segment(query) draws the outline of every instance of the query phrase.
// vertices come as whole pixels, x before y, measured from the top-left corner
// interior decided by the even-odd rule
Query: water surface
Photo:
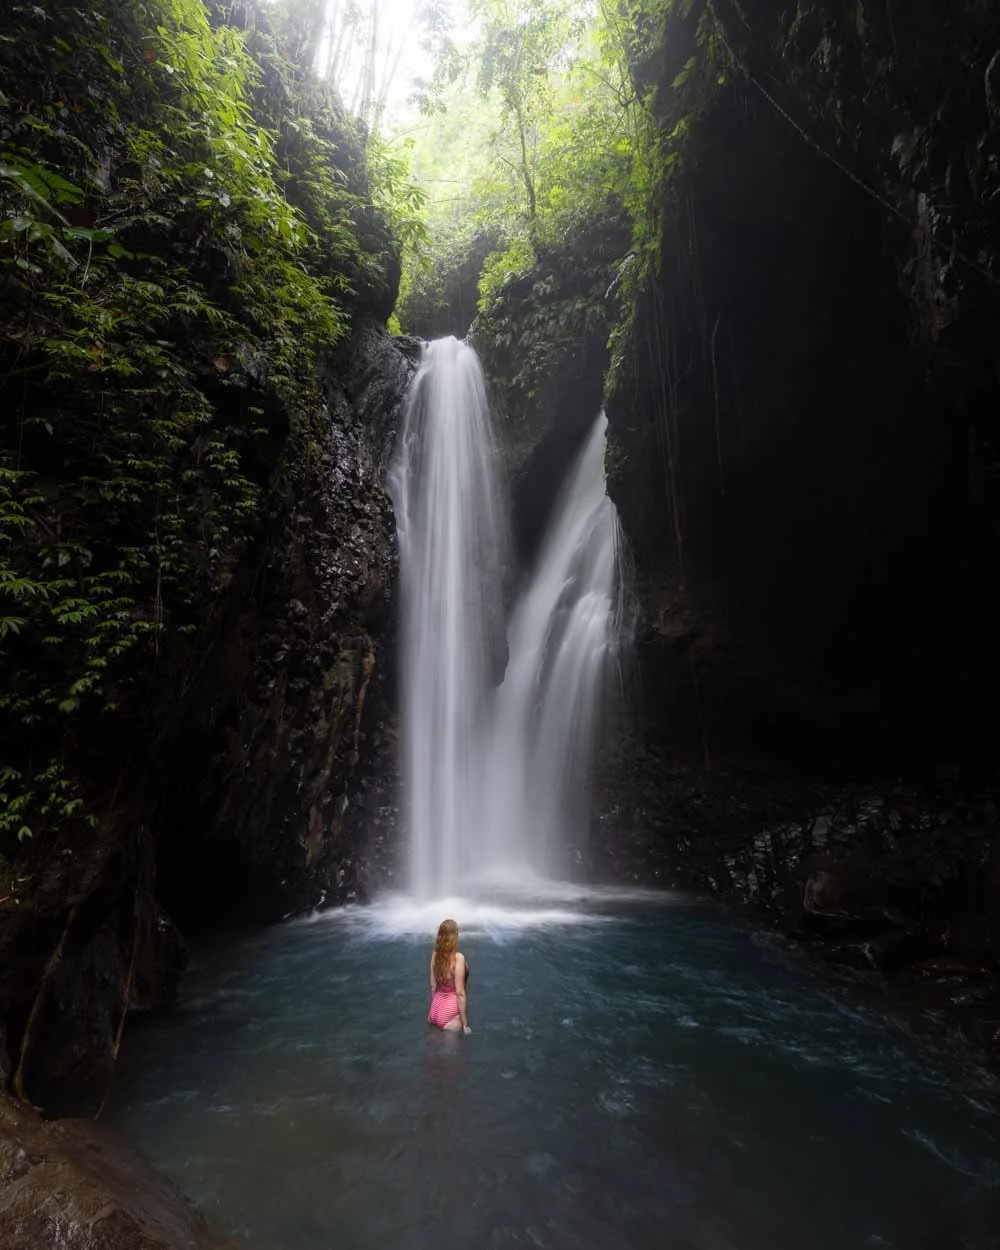
[[[259,1250],[430,1250],[444,1244],[475,1250],[524,1246],[569,1250],[854,1250],[868,1246],[916,1250],[1000,1245],[1000,1144],[991,1114],[918,1056],[879,1019],[809,979],[795,963],[731,924],[720,912],[681,899],[548,898],[526,909],[442,904],[425,912],[389,907],[336,912],[228,943],[201,957],[186,980],[180,1012],[130,1032],[108,1116],[222,1226]],[[463,947],[470,963],[471,1037],[442,1034],[426,1027],[428,936],[447,907],[463,925]]]

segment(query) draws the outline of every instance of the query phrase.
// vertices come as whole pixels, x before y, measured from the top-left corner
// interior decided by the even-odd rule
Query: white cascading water
[[[493,867],[510,873],[528,868],[545,877],[562,876],[567,869],[566,851],[586,828],[593,748],[607,671],[619,636],[619,530],[617,513],[605,489],[606,422],[603,412],[597,419],[557,499],[537,560],[513,611],[508,630],[510,660],[497,696],[486,761],[489,858]]]
[[[409,888],[416,898],[440,898],[476,878],[560,877],[566,869],[565,852],[586,822],[587,783],[605,678],[618,638],[618,521],[605,484],[606,419],[599,416],[556,502],[537,560],[513,607],[508,627],[506,672],[501,667],[506,530],[496,473],[497,459],[480,365],[472,349],[451,337],[429,344],[411,389],[399,453],[389,478],[399,534],[402,579],[404,777],[411,858]]]
[[[428,898],[449,892],[474,863],[475,848],[469,834],[479,814],[480,726],[495,664],[495,642],[502,619],[502,569],[506,536],[496,477],[496,457],[482,372],[474,351],[452,337],[429,343],[410,391],[399,453],[388,483],[397,518],[403,595],[403,695],[404,773],[411,859],[409,886],[417,897]]]

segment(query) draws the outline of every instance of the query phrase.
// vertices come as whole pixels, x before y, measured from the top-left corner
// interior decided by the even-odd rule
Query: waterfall
[[[403,766],[410,854],[409,888],[419,899],[447,895],[472,878],[491,874],[556,876],[566,870],[565,851],[586,824],[587,784],[605,675],[617,641],[618,519],[605,487],[606,419],[599,416],[556,502],[539,554],[510,612],[503,669],[504,577],[509,542],[496,469],[498,462],[481,370],[474,351],[452,337],[428,344],[410,392],[398,453],[388,481],[396,513],[401,563]]]
[[[619,527],[616,509],[607,495],[604,468],[607,422],[600,414],[558,498],[535,565],[515,605],[508,630],[510,661],[497,695],[487,760],[491,862],[507,872],[527,867],[544,876],[560,875],[569,867],[564,854],[586,828],[589,806],[589,778],[605,676],[618,638]]]
[[[410,888],[421,898],[448,892],[468,871],[475,848],[468,834],[477,814],[476,787],[480,769],[478,724],[491,680],[495,635],[502,618],[501,570],[506,544],[496,476],[496,457],[482,372],[473,350],[451,337],[429,344],[410,391],[399,454],[390,476],[390,491],[396,512],[402,577],[404,776],[410,851]]]

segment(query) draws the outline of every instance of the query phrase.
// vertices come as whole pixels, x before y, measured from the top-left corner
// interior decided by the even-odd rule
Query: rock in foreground
[[[77,1120],[45,1122],[30,1110],[0,1098],[0,1244],[6,1250],[182,1250],[225,1250],[226,1244],[211,1234],[202,1218],[171,1183],[159,1175],[112,1134],[95,1123]]]

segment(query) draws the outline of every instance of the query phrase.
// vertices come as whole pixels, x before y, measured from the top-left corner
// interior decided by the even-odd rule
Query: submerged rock
[[[169,1181],[159,1175],[109,1131],[94,1123],[76,1120],[48,1123],[30,1109],[0,1097],[0,1244],[6,1250],[200,1250],[225,1250],[229,1245],[210,1231],[205,1220]]]

